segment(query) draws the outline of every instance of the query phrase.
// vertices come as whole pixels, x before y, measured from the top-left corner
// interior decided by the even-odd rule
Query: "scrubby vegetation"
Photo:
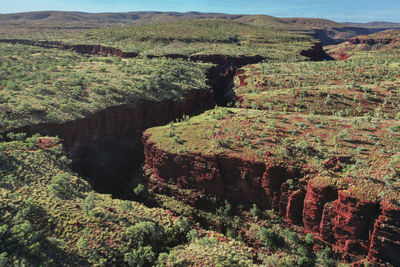
[[[139,57],[131,58],[79,54],[75,52],[20,44],[0,43],[0,266],[347,266],[346,262],[380,261],[383,265],[397,264],[396,258],[390,253],[398,248],[396,217],[400,208],[400,110],[400,57],[391,51],[353,52],[343,61],[310,62],[298,52],[309,48],[316,39],[286,30],[298,31],[307,20],[295,20],[283,32],[261,27],[271,24],[273,29],[283,29],[286,21],[254,16],[237,21],[213,19],[114,28],[57,30],[25,32],[24,38],[36,41],[59,41],[66,44],[94,44],[118,48],[125,52],[137,52]],[[233,107],[219,107],[191,117],[188,113],[197,111],[183,100],[191,92],[207,91],[209,97],[213,79],[222,80],[219,94],[229,94],[232,86],[237,100],[230,103]],[[94,120],[77,125],[69,136],[56,137],[59,133],[51,127],[87,117],[97,112],[123,105],[134,108],[143,103],[144,113],[116,114],[107,117],[107,123]],[[161,57],[169,54],[189,55],[262,56],[263,62],[237,69],[231,61],[219,65]],[[118,177],[105,174],[102,178],[120,182],[125,193],[110,195],[97,193],[88,182],[113,168],[118,165]],[[165,120],[168,111],[181,115],[169,124],[148,129],[143,134],[143,147],[138,139],[148,125],[160,125],[159,121],[149,124],[144,121],[160,116]],[[55,136],[42,136],[33,133],[38,124],[51,129]],[[21,32],[0,30],[1,38],[18,38]],[[105,165],[90,176],[84,167]],[[385,246],[391,247],[380,255],[366,255]],[[85,159],[83,168],[76,168],[76,159]],[[333,25],[326,21],[312,21],[318,23]],[[165,106],[154,106],[164,100]],[[178,113],[176,103],[183,107]],[[90,127],[102,129],[91,132]]]
[[[278,60],[293,60],[298,61],[302,59],[298,54],[301,50],[309,48],[311,43],[317,41],[308,35],[272,30],[264,27],[256,26],[225,20],[194,20],[196,21],[179,22],[149,25],[114,28],[74,31],[70,33],[65,33],[58,31],[51,31],[47,35],[41,31],[23,34],[33,40],[59,41],[70,44],[92,44],[115,47],[127,52],[135,52],[144,55],[154,55],[177,54],[189,55],[200,54],[245,55],[259,55]],[[11,32],[3,34],[4,38],[10,38],[21,39],[20,35]]]
[[[233,211],[228,204],[216,213],[202,211],[162,195],[153,195],[162,208],[149,208],[137,202],[114,199],[107,195],[95,193],[85,181],[78,177],[67,167],[69,162],[59,145],[48,148],[41,148],[39,140],[50,137],[35,136],[31,138],[16,136],[13,141],[1,142],[0,162],[2,167],[0,171],[1,179],[0,191],[1,195],[0,239],[1,258],[3,266],[16,265],[61,265],[67,262],[72,265],[85,266],[89,265],[104,266],[112,264],[134,266],[174,266],[178,264],[224,266],[241,265],[250,266],[262,264],[284,264],[289,265],[298,262],[314,262],[313,254],[302,235],[280,228],[281,219],[272,212],[254,219],[249,211]],[[244,239],[253,239],[262,247],[262,241],[268,247],[283,253],[278,258],[263,248],[261,253],[255,253],[254,249],[245,244]],[[204,230],[205,224],[198,221],[207,222],[212,229],[215,222],[222,222],[227,228],[227,236],[212,230]],[[54,144],[58,143],[57,139],[51,138]],[[238,235],[241,229],[243,236]]]
[[[264,111],[220,108],[205,113],[188,121],[151,129],[147,131],[150,137],[149,142],[155,142],[159,148],[174,154],[185,153],[185,154],[224,155],[254,162],[273,162],[303,169],[308,168],[311,173],[315,169],[319,171],[321,176],[330,177],[334,184],[342,188],[348,188],[353,194],[366,199],[386,198],[395,196],[400,185],[398,179],[399,135],[400,125],[398,121],[364,117],[344,118],[329,116],[307,115],[285,115],[281,113],[272,113]],[[350,158],[345,164],[345,160],[337,166],[329,166],[329,160],[346,156]],[[174,138],[169,137],[167,133],[173,129],[174,133]],[[392,203],[398,203],[399,199],[396,196]],[[292,181],[294,186],[303,182]],[[384,177],[389,177],[389,182],[385,183]],[[327,185],[326,181],[321,183]]]
[[[123,48],[130,51],[147,54],[172,54],[176,53],[188,55],[197,54],[251,55],[258,55],[281,58],[282,56],[272,50],[283,52],[282,45],[287,43],[287,50],[286,55],[295,55],[296,49],[301,49],[307,47],[312,40],[310,37],[301,35],[269,30],[263,27],[252,26],[240,23],[223,20],[200,20],[196,21],[149,25],[138,27],[129,27],[89,31],[82,34],[78,39],[69,42],[75,43],[84,41],[86,43],[98,43],[116,47]]]
[[[174,217],[169,211],[158,208],[148,208],[137,202],[129,202],[113,199],[109,196],[95,193],[85,181],[75,176],[68,168],[68,159],[64,156],[60,146],[44,149],[37,144],[42,137],[36,136],[31,138],[17,138],[13,141],[1,143],[2,151],[0,155],[1,169],[1,214],[0,221],[2,266],[19,265],[62,265],[66,262],[73,265],[97,265],[126,264],[130,266],[145,266],[155,264],[160,253],[168,256],[169,248],[188,241],[186,235],[192,228],[191,223],[184,217]],[[163,258],[158,261],[162,264]]]
[[[88,58],[73,52],[60,51],[21,45],[12,45],[0,44],[1,61],[0,70],[0,126],[3,131],[18,127],[40,123],[61,122],[82,118],[110,106],[129,104],[133,105],[145,100],[156,102],[168,99],[179,100],[190,91],[209,88],[206,84],[205,72],[210,65],[179,60],[175,60],[162,58],[158,59],[139,58],[131,59],[122,59],[115,57],[96,57]]]
[[[398,54],[394,53],[377,52],[372,54],[363,52],[355,54],[345,61],[340,61],[285,63],[263,63],[249,66],[240,71],[241,74],[236,77],[234,89],[239,100],[236,106],[241,107],[283,112],[293,112],[307,114],[334,115],[347,117],[352,116],[364,116],[386,118],[400,118],[398,113],[400,101],[399,95],[400,73],[400,58]]]

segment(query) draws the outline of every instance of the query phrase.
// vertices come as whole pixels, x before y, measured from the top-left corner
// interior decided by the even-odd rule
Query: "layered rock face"
[[[381,259],[391,262],[396,266],[400,266],[400,209],[394,206],[386,201],[381,201],[381,211],[379,217],[375,221],[371,235],[371,239],[368,256],[370,260],[375,261]]]
[[[345,190],[338,190],[332,185],[321,183],[317,183],[311,178],[305,186],[300,186],[300,189],[290,189],[287,179],[298,178],[306,174],[299,171],[282,166],[221,155],[210,155],[187,153],[173,154],[163,150],[150,140],[150,135],[145,132],[143,138],[145,158],[145,164],[144,168],[149,180],[149,186],[154,192],[170,194],[197,207],[205,206],[209,209],[213,205],[206,201],[217,198],[221,201],[227,198],[231,203],[250,204],[254,203],[263,209],[272,209],[285,218],[288,223],[303,226],[305,231],[313,234],[319,242],[331,245],[336,255],[348,262],[354,262],[368,256],[371,261],[377,262],[381,259],[397,264],[400,262],[400,211],[381,204],[376,201],[362,200],[355,197]],[[184,192],[189,189],[190,195]]]
[[[123,52],[122,50],[111,47],[104,46],[100,45],[86,45],[78,44],[74,45],[66,44],[60,42],[50,41],[36,41],[20,39],[0,39],[0,43],[20,44],[37,46],[45,48],[56,48],[62,50],[68,50],[77,52],[82,54],[101,55],[106,56],[110,55],[119,57],[124,58],[133,58],[138,56],[138,53],[127,52]]]
[[[313,182],[309,182],[307,186],[303,210],[303,222],[306,229],[310,231],[318,232],[320,228],[320,224],[325,205],[329,202],[334,200],[337,196],[337,192],[335,190],[332,186],[316,186]]]
[[[398,35],[397,30],[382,32],[382,37],[378,34],[375,35],[354,37],[349,39],[345,42],[336,46],[328,52],[331,56],[339,60],[344,60],[350,57],[349,52],[358,51],[383,50],[394,51],[398,50],[400,46],[400,38],[396,37]],[[392,35],[388,34],[392,32]]]
[[[138,56],[139,54],[131,52],[125,52],[119,49],[100,45],[82,44],[69,44],[53,41],[35,41],[23,39],[0,39],[0,43],[20,44],[36,46],[46,48],[54,48],[62,50],[68,50],[83,54],[108,56],[109,55],[124,58],[133,58]],[[148,55],[149,58],[165,57],[175,59],[188,59],[194,61],[209,62],[215,64],[228,66],[231,65],[237,67],[241,67],[245,65],[257,63],[263,60],[264,58],[260,56],[232,56],[217,54],[197,55],[189,56],[178,54],[166,54],[161,56],[155,55]]]
[[[175,154],[170,154],[162,150],[158,149],[156,144],[148,141],[148,136],[144,133],[143,138],[145,154],[145,169],[151,172],[152,176],[149,180],[149,186],[155,192],[171,194],[183,200],[189,200],[183,195],[181,195],[179,188],[196,190],[190,199],[191,205],[200,206],[203,200],[201,196],[207,193],[217,196],[220,200],[225,199],[234,200],[241,203],[255,203],[264,208],[269,208],[267,196],[263,191],[261,186],[263,174],[265,173],[265,165],[260,163],[256,163],[236,158],[224,157],[209,157],[198,154],[181,155]],[[175,185],[178,187],[169,187],[169,185]]]
[[[133,58],[139,56],[139,53],[129,52],[125,52],[119,49],[100,45],[82,44],[66,44],[54,41],[35,41],[23,39],[0,39],[0,43],[22,44],[36,46],[46,48],[54,48],[62,50],[68,50],[83,54],[109,56],[107,55],[116,56],[122,58]],[[147,55],[148,58],[154,58],[163,57],[175,59],[185,59],[194,61],[207,62],[219,65],[230,66],[237,68],[243,67],[245,65],[258,63],[265,59],[264,57],[258,55],[252,56],[231,56],[219,54],[203,54],[190,56],[179,54],[167,54],[163,55]],[[326,54],[323,48],[323,43],[315,43],[311,48],[300,52],[300,55],[307,57],[312,61],[332,60],[333,58]]]
[[[363,44],[372,45],[381,44],[385,45],[390,44],[393,42],[399,41],[398,39],[394,38],[366,38],[356,37],[348,40],[348,43],[354,45],[359,44]]]

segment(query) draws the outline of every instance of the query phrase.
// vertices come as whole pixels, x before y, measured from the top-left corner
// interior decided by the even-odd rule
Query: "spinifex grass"
[[[92,44],[115,47],[127,52],[134,52],[146,55],[183,54],[183,55],[204,54],[247,55],[259,55],[274,59],[298,61],[305,58],[298,55],[301,50],[308,49],[312,43],[317,41],[310,36],[273,30],[262,27],[226,20],[196,20],[190,21],[158,24],[141,26],[135,26],[66,32],[62,31],[52,31],[48,34],[41,32],[24,33],[25,39],[58,41],[71,44]],[[12,38],[21,39],[20,35],[11,31],[1,34],[2,38]]]
[[[167,126],[152,128],[146,131],[149,136],[149,142],[155,142],[158,148],[173,154],[200,154],[210,157],[214,155],[226,155],[250,161],[278,164],[312,170],[318,170],[319,174],[334,179],[335,183],[354,192],[358,192],[360,198],[379,199],[384,195],[392,197],[398,200],[395,193],[400,187],[400,183],[397,177],[400,165],[400,152],[398,148],[400,144],[400,122],[392,120],[375,119],[371,121],[363,117],[346,118],[327,116],[287,115],[263,111],[220,108],[192,118],[187,122],[171,123]],[[348,162],[334,170],[326,168],[326,161],[342,156],[349,157]]]
[[[155,101],[180,99],[192,90],[201,89],[207,89],[205,73],[210,66],[209,64],[196,63],[186,61],[161,58],[157,59],[138,58],[130,59],[122,59],[115,57],[85,57],[73,52],[19,45],[12,45],[0,44],[1,63],[0,68],[0,127],[2,131],[22,126],[46,122],[62,122],[84,117],[110,106],[125,104],[134,104],[142,100]]]
[[[383,53],[363,53],[355,54],[346,61],[304,62],[294,63],[262,63],[245,67],[235,79],[235,89],[239,102],[236,106],[241,107],[285,112],[312,113],[328,115],[349,116],[361,116],[366,115],[372,117],[395,118],[400,115],[398,108],[400,104],[400,57],[394,53]]]

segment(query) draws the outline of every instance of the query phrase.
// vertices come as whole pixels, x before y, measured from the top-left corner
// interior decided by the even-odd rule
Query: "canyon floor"
[[[169,21],[172,15],[168,14],[166,23],[146,23],[115,25],[103,17],[105,25],[94,27],[89,17],[86,26],[38,24],[15,23],[15,17],[1,20],[0,45],[0,266],[400,266],[400,30],[347,29],[344,25],[324,20],[282,19],[258,16],[228,17],[206,15],[206,19]],[[339,38],[327,40],[328,30],[346,31],[349,40],[337,45]],[[54,14],[42,17],[25,17],[34,21],[50,19]],[[358,31],[367,35],[355,36]]]

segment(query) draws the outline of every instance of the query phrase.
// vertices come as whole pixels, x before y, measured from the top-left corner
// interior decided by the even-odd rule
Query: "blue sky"
[[[380,21],[387,21],[400,22],[400,0],[287,0],[172,0],[168,1],[158,0],[0,0],[0,13],[7,13],[31,11],[56,10],[71,11],[98,12],[117,12],[140,11],[175,11],[184,12],[188,11],[211,12],[215,12],[235,14],[265,14],[280,17],[315,17],[332,19],[338,21],[352,21],[357,22]]]

